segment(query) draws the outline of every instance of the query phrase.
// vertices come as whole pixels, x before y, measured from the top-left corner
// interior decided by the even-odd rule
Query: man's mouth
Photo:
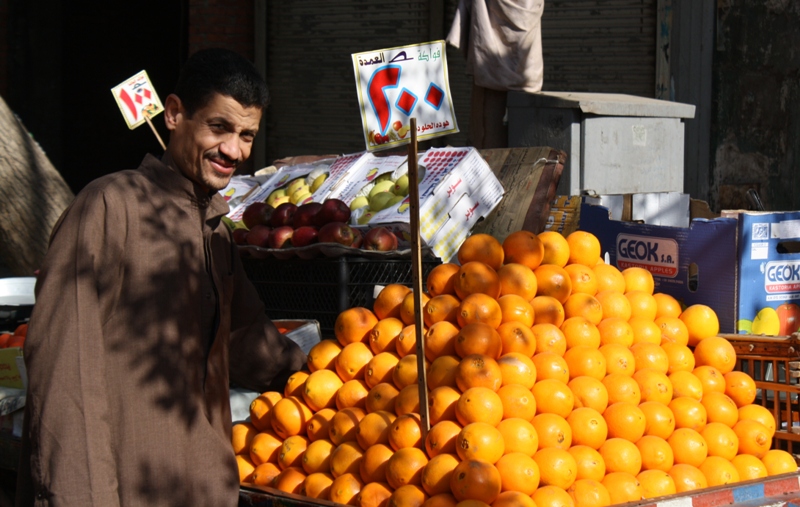
[[[223,159],[217,158],[210,158],[209,160],[213,167],[215,171],[221,174],[225,175],[232,174],[235,170],[237,166],[235,162]]]

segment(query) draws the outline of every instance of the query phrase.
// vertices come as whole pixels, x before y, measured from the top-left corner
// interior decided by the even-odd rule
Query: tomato
[[[789,335],[796,331],[800,328],[800,306],[793,303],[783,303],[776,310],[779,318],[780,326],[779,335]]]

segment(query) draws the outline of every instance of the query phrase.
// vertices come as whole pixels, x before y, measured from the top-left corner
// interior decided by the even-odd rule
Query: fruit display
[[[269,486],[288,492],[355,506],[479,506],[598,507],[669,495],[796,471],[793,455],[770,447],[776,428],[771,411],[755,403],[757,386],[747,374],[735,370],[736,354],[731,344],[719,335],[719,321],[711,308],[700,304],[683,308],[675,298],[655,291],[651,273],[639,267],[620,269],[602,262],[600,243],[593,234],[517,231],[501,242],[486,234],[472,234],[458,249],[458,263],[442,263],[429,273],[421,299],[430,430],[424,440],[420,421],[414,295],[409,287],[390,283],[377,295],[372,308],[355,307],[338,314],[334,339],[320,341],[308,354],[308,370],[293,373],[282,392],[263,392],[250,405],[250,421],[233,426],[232,440],[241,482]]]
[[[742,319],[738,321],[737,328],[740,333],[771,336],[787,336],[793,333],[800,331],[800,306],[794,303],[782,303],[775,307],[768,306],[760,309],[752,320]]]

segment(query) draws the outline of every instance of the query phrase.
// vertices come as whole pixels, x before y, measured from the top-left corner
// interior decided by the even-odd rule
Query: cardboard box
[[[20,370],[19,364],[22,360],[22,348],[18,347],[0,349],[0,387],[5,387],[19,389],[25,389],[24,372]]]

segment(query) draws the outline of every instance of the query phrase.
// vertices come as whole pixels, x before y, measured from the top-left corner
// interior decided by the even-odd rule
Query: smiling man
[[[281,335],[266,315],[255,290],[246,277],[228,229],[220,220],[229,210],[219,191],[225,187],[238,166],[248,158],[268,99],[267,87],[250,62],[226,50],[204,50],[193,55],[182,70],[176,90],[165,100],[165,119],[171,140],[162,159],[147,155],[138,169],[116,172],[94,181],[78,195],[53,229],[50,248],[37,281],[35,306],[24,351],[29,378],[22,457],[18,473],[17,504],[27,506],[235,506],[238,502],[238,472],[230,441],[229,381],[260,391],[277,388],[305,363],[305,356],[295,344]]]

